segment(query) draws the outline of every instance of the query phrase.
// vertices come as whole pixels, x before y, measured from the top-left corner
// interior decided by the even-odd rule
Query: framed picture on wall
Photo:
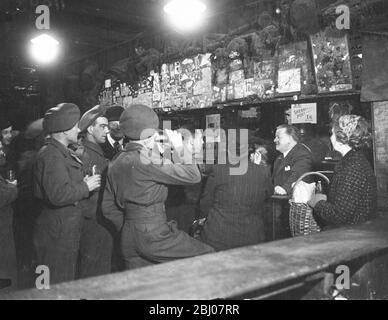
[[[261,61],[254,62],[254,78],[253,89],[259,98],[269,98],[274,95],[275,81],[275,61],[273,59]]]
[[[314,35],[310,36],[316,80],[318,89],[318,93],[323,93],[337,91],[347,91],[353,89],[351,67],[347,34],[345,34],[338,36],[329,35],[328,32],[323,31]]]
[[[277,92],[281,94],[294,93],[300,92],[301,90],[301,69],[299,68],[292,68],[294,69],[283,70],[279,70],[278,73],[278,83]]]
[[[312,63],[309,53],[308,41],[298,41],[300,42],[295,42],[279,45],[278,52],[278,74],[277,93],[280,95],[290,94],[294,93],[309,94],[316,93],[315,82]]]

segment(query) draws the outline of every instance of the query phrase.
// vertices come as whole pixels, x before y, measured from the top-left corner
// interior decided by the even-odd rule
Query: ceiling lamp
[[[59,50],[59,42],[54,38],[46,34],[41,35],[36,37],[30,40],[31,44],[30,52],[33,58],[39,63],[46,64],[51,62],[58,56]]]
[[[206,5],[202,1],[198,0],[172,0],[164,6],[164,10],[167,15],[172,26],[177,29],[181,31],[191,31],[199,27],[203,21],[204,13],[206,9]]]

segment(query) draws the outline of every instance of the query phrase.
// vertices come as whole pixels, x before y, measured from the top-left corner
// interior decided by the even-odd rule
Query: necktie
[[[121,151],[121,146],[119,142],[117,141],[115,141],[114,146],[115,153],[117,153]]]

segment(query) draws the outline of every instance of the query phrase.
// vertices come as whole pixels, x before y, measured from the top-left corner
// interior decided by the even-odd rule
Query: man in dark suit
[[[291,194],[292,184],[303,174],[312,170],[313,165],[312,154],[304,145],[298,143],[299,141],[299,136],[298,129],[291,125],[281,125],[277,127],[276,134],[274,141],[276,145],[276,150],[282,154],[275,160],[273,174],[273,178],[275,189],[275,194],[284,195]]]
[[[108,126],[110,131],[111,132],[107,134],[107,138],[105,142],[100,145],[103,151],[104,155],[108,160],[112,160],[115,156],[118,153],[124,149],[124,136],[120,128],[119,120],[121,115],[124,110],[124,108],[120,106],[116,105],[111,107],[106,110],[105,116],[108,120]]]
[[[303,174],[312,170],[313,166],[313,161],[311,152],[304,145],[299,143],[299,133],[297,128],[291,125],[281,125],[277,127],[274,141],[276,146],[276,150],[282,153],[275,161],[273,173],[274,193],[280,195],[292,195],[292,186]],[[275,212],[271,213],[275,215],[277,222],[277,226],[276,239],[290,237],[288,218],[289,206],[287,201],[281,200],[274,203],[279,204],[274,207]]]

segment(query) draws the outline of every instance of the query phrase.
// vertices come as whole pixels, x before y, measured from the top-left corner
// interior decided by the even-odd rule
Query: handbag
[[[290,198],[289,202],[290,206],[289,219],[289,224],[291,233],[293,237],[300,236],[309,235],[315,233],[322,231],[321,230],[313,215],[313,209],[306,203],[297,203],[291,200]],[[332,173],[329,171],[319,171],[315,172],[308,172],[304,174],[297,180],[292,189],[292,196],[296,185],[305,178],[312,175],[318,176],[322,178],[329,184],[331,180],[323,173]]]

